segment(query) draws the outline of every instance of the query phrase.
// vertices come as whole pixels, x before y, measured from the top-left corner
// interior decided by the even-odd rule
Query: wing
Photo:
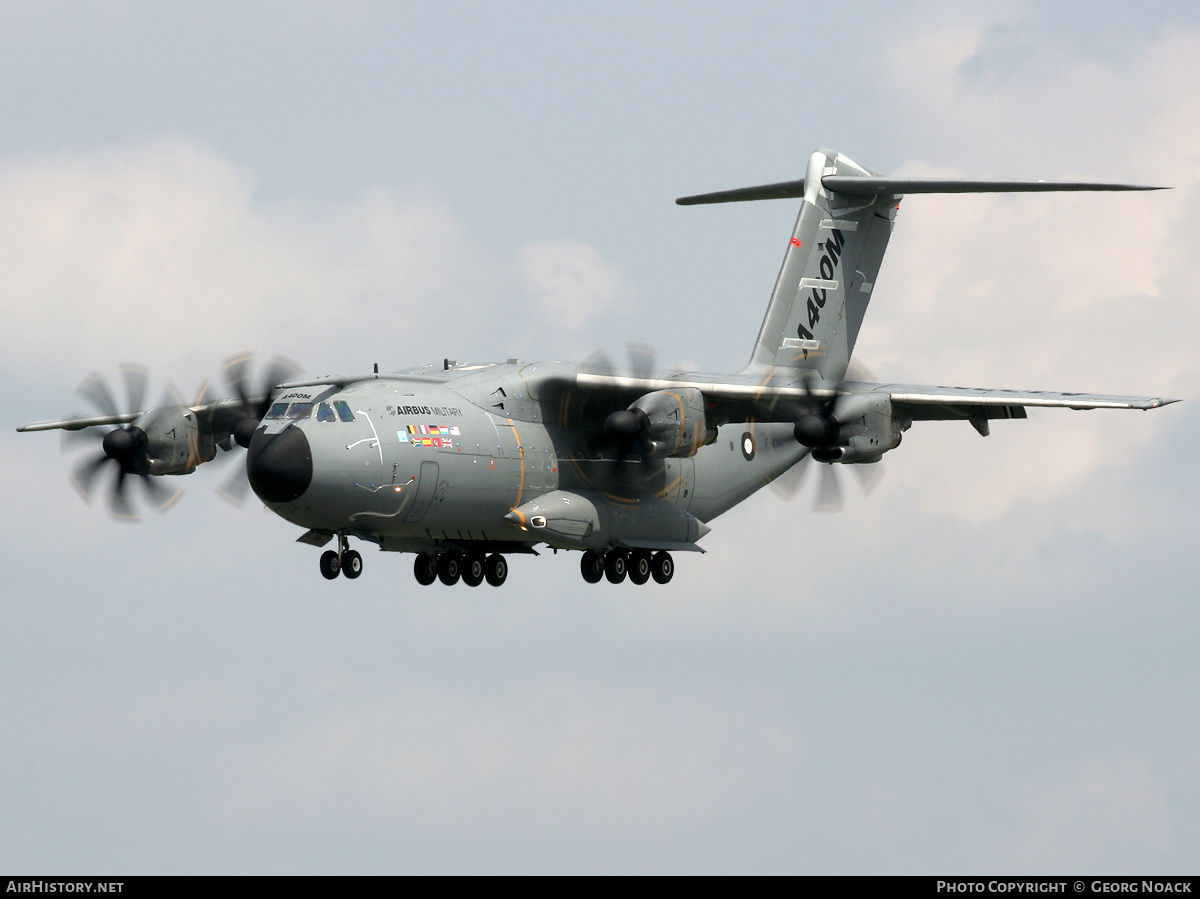
[[[888,393],[894,407],[908,414],[915,420],[929,420],[967,418],[980,415],[983,410],[1022,410],[1031,407],[1065,408],[1075,410],[1110,409],[1126,409],[1147,410],[1161,407],[1179,401],[1169,398],[1081,393],[893,384],[871,385],[870,393]],[[998,414],[990,417],[1015,417],[1019,416]]]
[[[190,411],[207,431],[228,432],[245,416],[244,408],[239,399],[230,398],[189,406],[185,404],[171,407]],[[72,431],[92,427],[107,425],[125,425],[152,414],[155,408],[143,411],[93,416],[77,416],[64,419],[33,422],[16,428],[17,432],[27,432],[59,429]],[[262,395],[247,398],[252,402],[262,401]]]
[[[135,421],[146,412],[133,412],[114,415],[88,416],[80,416],[64,419],[35,422],[15,428],[19,432],[26,432],[58,429],[71,430],[79,430],[90,427],[113,424],[125,424]]]
[[[889,396],[894,410],[914,420],[934,420],[1024,418],[1026,407],[1063,408],[1077,410],[1104,409],[1155,409],[1179,400],[1158,397],[897,384],[861,382],[820,382],[793,380],[782,383],[776,377],[765,383],[744,377],[686,373],[654,377],[629,377],[581,372],[576,375],[575,388],[621,398],[634,397],[654,391],[693,387],[699,389],[720,421],[789,421],[794,411],[794,403],[843,395]]]

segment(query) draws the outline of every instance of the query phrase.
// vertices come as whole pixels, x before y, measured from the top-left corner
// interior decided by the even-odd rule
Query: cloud
[[[1141,46],[1124,57],[1104,62],[1075,53],[1066,45],[1030,45],[1025,64],[1004,68],[997,43],[1017,32],[1010,7],[956,16],[932,28],[921,23],[915,54],[907,35],[889,35],[890,47],[879,67],[894,109],[926,143],[967,160],[951,168],[915,159],[897,168],[899,174],[1113,180],[1173,185],[1174,191],[1122,194],[911,196],[904,200],[857,351],[881,378],[911,382],[1192,398],[1200,392],[1200,363],[1189,347],[1200,330],[1200,294],[1191,275],[1199,230],[1191,219],[1200,173],[1196,165],[1200,123],[1192,113],[1200,103],[1200,33],[1183,31]],[[1144,415],[1032,411],[1028,422],[996,423],[988,443],[945,435],[949,426],[917,423],[893,458],[914,500],[930,512],[978,521],[997,518],[1017,506],[1047,503],[1094,479],[1105,466],[1131,463],[1164,438],[1181,415],[1177,407]],[[942,452],[913,453],[914,446],[931,438],[921,432],[937,432]]]
[[[386,190],[372,190],[344,203],[324,205],[258,199],[252,174],[195,140],[168,138],[102,151],[5,161],[0,167],[0,315],[7,365],[48,367],[90,359],[134,358],[159,366],[195,354],[219,358],[245,347],[275,347],[299,356],[329,356],[329,346],[375,343],[382,322],[405,322],[410,329],[449,303],[462,236],[452,213],[437,201],[401,201]]]
[[[1153,860],[1171,846],[1171,829],[1163,785],[1154,774],[1146,758],[1132,754],[1106,759],[1082,761],[1056,781],[1026,784],[1016,789],[1013,801],[1019,831],[1001,857],[999,867],[1039,873],[1060,873],[1065,869],[1085,869],[1096,873],[1154,869]]]
[[[522,248],[519,255],[520,271],[529,289],[533,291],[538,309],[556,325],[570,331],[578,331],[590,319],[612,310],[621,301],[630,297],[631,290],[616,267],[605,261],[594,247],[577,240],[557,240],[533,243]]]

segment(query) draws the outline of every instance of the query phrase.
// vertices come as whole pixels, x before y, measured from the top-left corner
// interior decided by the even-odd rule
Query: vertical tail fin
[[[827,190],[821,180],[830,175],[866,177],[876,174],[832,151],[818,151],[810,157],[804,182],[803,200],[747,371],[764,371],[773,366],[815,370],[823,379],[838,380],[845,375],[892,229],[898,202],[892,193],[850,194]]]

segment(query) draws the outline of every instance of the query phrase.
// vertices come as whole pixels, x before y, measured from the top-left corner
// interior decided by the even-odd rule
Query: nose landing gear
[[[355,579],[361,575],[363,567],[362,556],[357,552],[348,548],[347,538],[343,535],[339,535],[339,551],[328,550],[322,554],[319,565],[321,574],[327,579],[335,579],[340,573],[349,579]]]

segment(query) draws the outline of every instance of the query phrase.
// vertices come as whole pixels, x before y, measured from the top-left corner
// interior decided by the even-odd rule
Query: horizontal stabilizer
[[[1051,192],[1064,191],[1101,191],[1160,190],[1164,187],[1090,182],[1000,181],[889,177],[868,177],[828,175],[822,178],[822,185],[828,190],[847,194],[864,195],[889,193],[895,195],[926,193]]]
[[[675,201],[677,205],[695,205],[773,199],[800,198],[804,196],[805,179],[710,193],[680,198]]]
[[[1062,192],[1067,191],[1141,191],[1169,189],[1164,187],[1096,182],[1003,181],[983,180],[915,178],[876,176],[826,175],[820,181],[827,190],[848,195],[894,195],[944,193]],[[804,197],[805,179],[683,197],[676,200],[678,206]]]

